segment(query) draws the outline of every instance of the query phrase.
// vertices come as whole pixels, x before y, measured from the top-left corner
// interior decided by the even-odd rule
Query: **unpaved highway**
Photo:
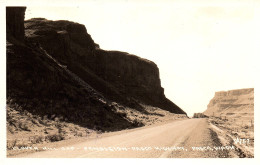
[[[218,139],[210,128],[207,119],[185,119],[157,126],[147,127],[130,131],[128,132],[90,140],[62,148],[56,148],[57,150],[37,152],[31,154],[16,156],[16,157],[39,158],[111,158],[169,158],[184,157],[188,158],[201,157],[228,157],[228,151],[224,150],[225,151],[214,150],[214,146],[219,146],[221,145]],[[207,146],[208,150],[201,151],[193,150],[193,147],[204,147]]]

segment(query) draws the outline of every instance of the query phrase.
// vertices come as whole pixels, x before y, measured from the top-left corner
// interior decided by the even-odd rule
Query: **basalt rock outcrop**
[[[67,21],[52,21],[41,18],[35,18],[23,22],[25,8],[13,8],[7,8],[7,78],[7,103],[10,108],[17,109],[25,109],[32,114],[50,118],[57,116],[62,119],[90,128],[98,127],[99,130],[113,131],[143,125],[128,118],[125,112],[123,115],[121,111],[127,108],[140,113],[149,114],[145,109],[143,105],[150,105],[146,107],[158,107],[169,112],[179,114],[187,114],[164,96],[164,91],[160,83],[159,70],[155,63],[131,54],[124,52],[102,50],[87,32],[85,26],[78,23]],[[22,24],[24,24],[24,31]]]
[[[254,88],[249,88],[247,89],[239,89],[235,90],[225,91],[216,92],[214,97],[210,102],[207,107],[207,109],[204,113],[205,115],[212,116],[230,116],[238,114],[246,116],[246,115],[253,116],[254,114]]]
[[[13,37],[19,40],[23,41],[24,39],[24,19],[26,7],[6,7],[6,23],[7,33],[7,37]]]
[[[13,17],[8,17],[8,15],[13,15],[8,12],[14,12],[23,11],[20,15],[24,15],[24,9],[24,8],[7,9],[7,20],[10,24],[7,28],[6,57],[7,61],[7,106],[22,113],[28,112],[34,115],[44,118],[53,119],[58,117],[63,120],[67,121],[89,128],[94,128],[101,130],[114,131],[132,127],[134,124],[115,112],[117,104],[113,104],[102,95],[90,86],[88,86],[75,74],[60,66],[60,63],[49,56],[48,55],[45,50],[39,47],[37,42],[35,43],[26,39],[26,37],[23,41],[17,31],[8,29],[8,27],[13,27],[18,24]],[[14,119],[7,119],[9,122],[9,126],[14,124]],[[6,113],[10,113],[8,109]],[[8,20],[9,18],[13,21]]]
[[[138,102],[143,102],[150,105],[156,106],[174,113],[186,113],[164,96],[164,90],[161,86],[159,75],[159,70],[155,63],[153,62],[125,52],[115,51],[108,51],[100,49],[98,44],[96,44],[88,33],[84,25],[78,23],[67,21],[52,21],[41,18],[36,18],[25,21],[25,25],[26,39],[31,42],[37,43],[42,47],[50,54],[77,75],[96,89],[102,93],[108,98],[113,101],[120,102],[129,106],[138,107]]]

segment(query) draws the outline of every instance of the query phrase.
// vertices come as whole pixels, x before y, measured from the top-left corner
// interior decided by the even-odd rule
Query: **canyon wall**
[[[105,131],[113,131],[140,126],[146,123],[152,123],[161,117],[175,115],[183,118],[187,117],[184,111],[164,96],[164,90],[161,86],[158,66],[153,62],[125,52],[103,50],[94,41],[83,24],[63,20],[59,21],[52,21],[41,18],[36,18],[24,21],[25,8],[14,7],[6,8],[7,37],[6,46],[7,72],[7,106],[9,110],[23,112],[32,114],[41,118],[36,120],[53,120],[58,117],[61,121],[66,121],[89,128],[94,128]],[[13,119],[8,117],[9,124],[12,125]],[[155,111],[164,112],[159,114]],[[8,110],[8,115],[12,112]]]
[[[239,89],[235,90],[225,91],[216,92],[214,98],[213,97],[207,107],[207,109],[204,113],[205,115],[212,116],[228,116],[238,114],[246,116],[246,115],[253,116],[254,114],[254,88],[250,88],[246,89]]]
[[[26,7],[6,7],[6,27],[7,37],[11,36],[10,35],[19,40],[24,40],[24,19]]]
[[[31,42],[37,43],[60,62],[96,89],[102,93],[108,98],[113,101],[120,102],[129,106],[136,107],[137,102],[143,102],[150,105],[159,107],[174,113],[186,113],[169,100],[164,95],[164,90],[161,86],[159,74],[159,70],[155,63],[153,62],[125,52],[115,51],[109,51],[100,49],[99,45],[95,43],[91,36],[88,34],[84,25],[78,23],[67,21],[52,21],[41,18],[36,18],[25,21],[25,35],[27,40]]]

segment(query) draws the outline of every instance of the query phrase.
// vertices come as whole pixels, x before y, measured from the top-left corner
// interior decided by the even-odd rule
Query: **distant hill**
[[[205,115],[210,116],[222,116],[233,117],[231,116],[238,117],[252,119],[253,119],[254,113],[254,88],[250,88],[246,89],[240,89],[225,91],[216,92],[214,98],[213,97],[207,107],[207,109],[204,113]]]

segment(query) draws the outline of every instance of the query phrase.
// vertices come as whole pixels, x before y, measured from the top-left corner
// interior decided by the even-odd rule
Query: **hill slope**
[[[254,90],[253,88],[250,88],[246,89],[241,89],[226,91],[216,92],[214,97],[210,102],[208,105],[207,110],[203,113],[209,116],[214,116],[212,115],[219,116],[230,116],[230,117],[234,116],[238,116],[246,118],[246,117],[251,118],[253,118],[254,114]]]
[[[246,89],[239,89],[227,91],[216,92],[214,98],[209,102],[207,110],[203,113],[209,116],[209,121],[212,125],[217,134],[224,144],[229,145],[233,145],[237,147],[237,154],[240,158],[247,157],[251,158],[254,157],[254,88],[250,88]],[[243,143],[238,140],[245,139],[248,141]]]
[[[88,33],[84,25],[67,21],[52,21],[40,18],[25,21],[25,36],[28,41],[38,44],[61,63],[98,91],[104,94],[104,96],[113,101],[119,102],[127,106],[134,108],[142,108],[138,105],[137,101],[164,109],[174,113],[184,114],[185,113],[177,106],[166,98],[164,94],[164,90],[161,86],[158,67],[153,62],[125,52],[101,50]]]
[[[88,33],[84,25],[67,21],[51,21],[41,18],[32,19],[24,22],[25,7],[7,7],[6,11],[7,31],[6,53],[7,59],[7,117],[8,143],[9,149],[16,145],[22,141],[22,145],[30,145],[36,142],[53,141],[65,139],[74,136],[86,136],[89,132],[98,131],[98,132],[113,131],[153,124],[158,122],[183,118],[187,118],[186,113],[164,96],[164,91],[160,83],[159,70],[155,63],[137,56],[129,54],[125,52],[101,50]]]

